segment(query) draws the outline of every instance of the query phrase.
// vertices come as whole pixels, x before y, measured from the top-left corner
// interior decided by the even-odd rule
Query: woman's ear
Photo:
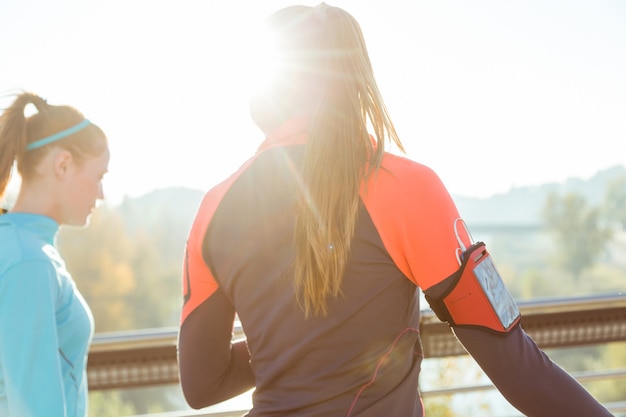
[[[62,180],[66,178],[69,171],[74,161],[72,155],[69,151],[65,150],[61,150],[54,156],[53,165],[54,173],[57,178]]]

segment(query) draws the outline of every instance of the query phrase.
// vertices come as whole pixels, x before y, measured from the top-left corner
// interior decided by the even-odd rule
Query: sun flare
[[[257,25],[248,33],[244,42],[245,49],[243,54],[249,60],[245,65],[246,81],[249,91],[256,92],[265,90],[274,83],[282,63],[281,56],[277,47],[275,38],[271,32],[265,27],[261,25]]]

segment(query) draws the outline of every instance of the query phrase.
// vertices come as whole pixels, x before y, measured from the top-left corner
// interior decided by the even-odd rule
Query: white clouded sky
[[[620,0],[574,1],[563,0],[487,1],[328,0],[352,13],[362,25],[379,84],[410,158],[429,165],[437,171],[454,195],[486,196],[520,186],[563,180],[569,177],[586,177],[615,165],[626,165],[626,3]],[[104,190],[114,201],[124,195],[136,196],[157,188],[180,185],[206,190],[220,181],[253,153],[263,137],[248,117],[246,76],[253,67],[244,57],[251,29],[272,11],[295,2],[272,0],[1,0],[0,5],[0,92],[25,88],[46,97],[51,104],[71,104],[104,129],[110,139],[113,155]],[[301,1],[312,6],[318,2]]]

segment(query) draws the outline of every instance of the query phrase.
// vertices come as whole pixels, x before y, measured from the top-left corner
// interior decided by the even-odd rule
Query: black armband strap
[[[518,308],[503,282],[484,243],[478,241],[463,252],[460,267],[456,272],[441,282],[425,291],[425,296],[431,307],[439,319],[446,322],[453,327],[458,326],[481,327],[500,333],[507,333],[520,322],[521,316]]]

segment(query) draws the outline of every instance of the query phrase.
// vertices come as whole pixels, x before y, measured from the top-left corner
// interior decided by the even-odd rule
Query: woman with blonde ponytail
[[[458,245],[471,246],[467,232],[454,230],[460,215],[438,176],[426,166],[387,152],[388,144],[404,150],[379,91],[359,24],[347,11],[321,3],[317,7],[287,6],[266,19],[277,52],[253,64],[261,72],[272,67],[274,77],[251,97],[251,116],[266,136],[256,153],[236,172],[206,194],[199,208],[187,241],[183,271],[183,303],[178,346],[181,384],[188,403],[195,408],[205,407],[254,388],[253,406],[247,416],[333,416],[418,417],[424,413],[418,390],[421,359],[419,288],[427,292],[458,273]],[[545,356],[517,324],[501,335],[475,327],[454,328],[458,337],[509,400],[525,414],[539,416],[606,416],[610,414],[579,385]],[[230,341],[235,316],[242,322],[246,340]]]
[[[6,190],[14,166],[21,179],[20,189],[12,207],[3,207],[0,217],[0,416],[57,417],[87,417],[87,387],[86,366],[88,350],[93,334],[93,318],[89,308],[76,286],[55,246],[58,229],[60,225],[85,226],[98,199],[103,199],[102,179],[108,168],[109,154],[107,140],[101,129],[71,106],[52,106],[36,94],[25,92],[16,96],[12,103],[0,116],[0,198]],[[35,114],[25,116],[26,107],[33,105]]]

